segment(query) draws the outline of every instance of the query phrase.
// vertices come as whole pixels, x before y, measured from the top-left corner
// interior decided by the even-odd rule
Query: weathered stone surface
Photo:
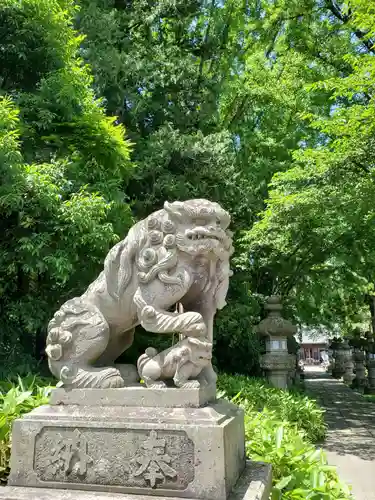
[[[72,491],[57,489],[14,487],[8,487],[0,489],[0,499],[3,500],[165,500],[166,497],[145,495],[138,495],[111,493],[77,490]],[[247,461],[244,471],[234,488],[228,500],[268,500],[272,484],[271,469],[271,465]],[[188,497],[184,496],[184,500],[194,500],[193,497]],[[168,497],[169,500],[175,500],[182,497]]]
[[[294,355],[289,354],[284,351],[271,351],[261,356],[261,366],[264,370],[271,371],[289,372],[295,365],[295,359]]]
[[[181,407],[199,407],[216,400],[216,386],[214,384],[209,386],[207,385],[197,388],[149,388],[139,385],[133,387],[113,389],[76,389],[68,390],[61,388],[53,390],[51,395],[50,402],[51,405],[67,405],[90,406],[103,407],[101,406],[164,407],[174,408]]]
[[[272,486],[272,466],[269,464],[258,462],[254,462],[248,461],[245,469],[243,473],[233,489],[231,494],[229,500],[268,500],[270,497]]]
[[[154,488],[162,483],[164,489],[183,490],[194,480],[194,444],[183,431],[163,431],[136,429],[123,429],[119,430],[84,427],[57,429],[51,426],[43,428],[35,439],[34,470],[38,479],[44,482],[52,482],[99,485],[123,486],[133,488]]]
[[[212,368],[211,359],[213,336],[213,319],[217,309],[224,308],[230,275],[229,258],[233,251],[231,234],[228,230],[230,215],[216,203],[202,199],[164,204],[164,208],[154,213],[131,228],[126,238],[113,247],[106,257],[103,271],[82,296],[68,300],[55,314],[49,324],[46,351],[51,372],[68,388],[119,388],[134,382],[134,370],[124,371],[115,366],[115,361],[133,342],[135,327],[140,324],[149,332],[171,334],[176,332],[181,335],[180,341],[170,351],[158,354],[152,347],[140,358],[138,365],[147,385],[151,385],[164,379],[172,379],[178,387],[199,376],[199,380],[210,384],[216,382],[216,374]],[[180,303],[181,308],[171,313],[171,308]],[[182,337],[195,337],[195,343],[190,342]]]
[[[335,343],[335,350],[334,348],[335,356],[335,365],[334,369],[332,373],[335,378],[340,378],[345,376],[345,380],[347,383],[351,383],[353,376],[353,368],[351,348],[350,347],[347,340],[343,340],[345,341]]]
[[[245,467],[244,432],[243,412],[233,404],[220,400],[203,408],[167,408],[111,406],[44,406],[36,409],[14,423],[11,464],[10,486],[19,486],[89,490],[145,495],[171,496],[183,491],[182,496],[205,500],[225,500]]]

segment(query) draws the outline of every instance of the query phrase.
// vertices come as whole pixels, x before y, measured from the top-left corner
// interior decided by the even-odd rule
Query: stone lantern
[[[354,350],[353,353],[353,359],[355,366],[355,377],[352,384],[352,387],[357,389],[362,392],[367,384],[366,375],[365,362],[366,358],[364,350],[367,344],[367,340],[362,335],[360,330],[356,329],[353,333],[353,335],[349,342],[349,343]]]
[[[331,343],[331,347],[333,351],[334,365],[332,372],[332,377],[339,379],[344,375],[345,371],[345,366],[344,368],[345,360],[345,352],[342,348],[342,338],[334,338]]]
[[[365,365],[366,357],[365,353],[361,348],[355,347],[354,349],[353,358],[355,365],[355,377],[353,381],[353,388],[357,388],[362,392],[367,384],[366,377],[366,370]]]
[[[375,394],[375,344],[372,337],[368,337],[367,358],[368,384],[366,388],[366,393],[371,394]]]
[[[281,314],[282,309],[281,298],[278,296],[272,296],[267,299],[265,306],[267,313],[267,317],[259,323],[256,331],[265,338],[266,352],[261,357],[261,368],[266,371],[269,382],[274,386],[283,389],[288,387],[289,376],[290,372],[294,370],[296,365],[296,356],[288,353],[287,339],[296,333],[296,327],[289,321],[284,319]]]
[[[353,373],[354,365],[352,355],[352,350],[347,339],[345,339],[343,343],[342,343],[338,352],[342,356],[344,372],[343,377],[343,381],[348,384],[351,384],[354,378],[354,371]]]

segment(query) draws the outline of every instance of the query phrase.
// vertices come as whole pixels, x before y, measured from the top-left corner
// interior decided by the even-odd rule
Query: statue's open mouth
[[[224,239],[223,236],[216,232],[212,232],[208,230],[202,229],[196,229],[192,231],[187,231],[186,235],[189,240],[204,240],[211,239],[223,242]]]

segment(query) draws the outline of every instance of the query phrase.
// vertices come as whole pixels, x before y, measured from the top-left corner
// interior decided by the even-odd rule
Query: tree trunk
[[[368,302],[370,311],[371,319],[371,323],[372,331],[371,333],[374,338],[375,336],[375,296],[371,295],[369,296],[368,297]]]

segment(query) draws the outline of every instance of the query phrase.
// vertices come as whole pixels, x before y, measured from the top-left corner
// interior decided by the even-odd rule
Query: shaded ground
[[[352,486],[353,494],[356,500],[375,500],[375,404],[364,400],[361,395],[357,394],[341,382],[332,378],[322,369],[315,367],[307,367],[305,373],[306,389],[310,396],[318,400],[319,404],[326,410],[326,420],[328,427],[327,437],[323,445],[330,464],[337,466],[341,479]]]

